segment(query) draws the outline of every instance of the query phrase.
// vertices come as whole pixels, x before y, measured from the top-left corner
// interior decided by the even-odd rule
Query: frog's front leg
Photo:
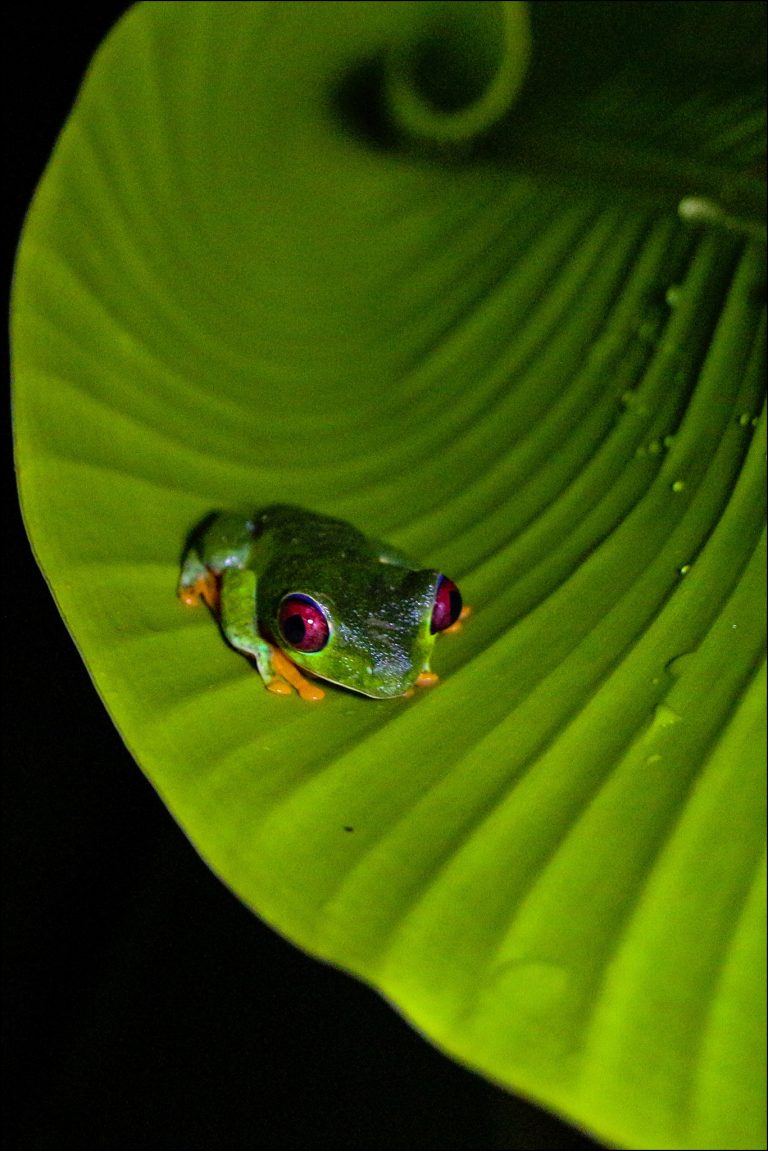
[[[290,661],[259,634],[256,623],[257,576],[252,569],[227,568],[221,573],[219,591],[219,617],[222,630],[229,643],[237,650],[254,658],[260,675],[268,690],[277,694],[291,694],[292,685],[303,699],[316,700],[323,698],[324,693],[320,688],[308,681]]]

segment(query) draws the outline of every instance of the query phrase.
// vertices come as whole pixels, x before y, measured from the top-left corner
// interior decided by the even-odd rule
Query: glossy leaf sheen
[[[760,247],[731,227],[686,227],[668,205],[546,177],[523,161],[453,159],[440,149],[492,127],[511,103],[526,50],[524,15],[517,6],[459,5],[471,66],[457,93],[415,95],[411,47],[432,34],[419,23],[434,4],[138,5],[102,46],[38,191],[22,241],[14,290],[13,336],[18,473],[29,534],[63,614],[124,740],[209,865],[256,911],[295,942],[370,981],[446,1052],[614,1142],[639,1147],[758,1147],[763,1079],[759,996],[763,830],[759,795],[764,684],[761,614],[764,550],[763,265]],[[211,508],[278,500],[342,516],[455,578],[475,612],[459,634],[439,638],[433,663],[442,682],[412,699],[375,702],[331,688],[320,705],[269,695],[248,663],[223,643],[206,610],[184,608],[173,595],[184,534]],[[570,137],[580,147],[596,123],[610,145],[645,128],[673,167],[683,139],[704,170],[739,175],[754,162],[761,119],[749,94],[698,95],[693,112],[617,75],[581,107]],[[384,60],[383,91],[411,148],[369,138],[350,121],[339,95],[360,64]]]

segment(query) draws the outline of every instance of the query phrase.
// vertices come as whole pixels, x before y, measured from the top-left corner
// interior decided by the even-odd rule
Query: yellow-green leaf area
[[[33,201],[19,251],[11,310],[17,469],[28,534],[66,622],[123,739],[203,858],[244,901],[292,941],[370,982],[446,1053],[619,1146],[676,1148],[761,1147],[764,1082],[762,1039],[765,454],[764,90],[757,44],[762,5],[629,5],[329,3],[137,4],[101,46]],[[343,517],[456,579],[474,612],[459,634],[440,638],[433,663],[441,682],[409,699],[375,701],[331,688],[319,705],[268,694],[251,665],[225,645],[208,612],[179,604],[174,594],[185,534],[212,508],[288,502]]]

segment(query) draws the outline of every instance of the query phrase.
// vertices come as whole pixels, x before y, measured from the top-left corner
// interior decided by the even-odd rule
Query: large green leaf
[[[532,79],[516,109],[513,100],[529,53],[525,8],[493,4],[139,4],[101,48],[30,209],[14,284],[13,347],[18,472],[28,532],[63,615],[128,746],[207,862],[245,901],[293,941],[367,979],[448,1053],[615,1142],[640,1147],[752,1147],[760,1145],[763,824],[759,776],[763,703],[764,268],[758,211],[764,95],[756,82],[759,5],[546,5],[534,10]],[[223,644],[209,616],[174,600],[177,564],[186,530],[211,507],[277,500],[339,514],[455,576],[476,613],[460,635],[441,640],[435,662],[442,684],[413,700],[376,702],[335,691],[316,706],[268,695],[247,663]]]

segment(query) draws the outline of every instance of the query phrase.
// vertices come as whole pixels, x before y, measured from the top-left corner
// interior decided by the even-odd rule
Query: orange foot
[[[324,691],[302,674],[300,670],[278,648],[272,648],[272,666],[281,679],[272,680],[266,687],[275,694],[291,694],[291,687],[295,688],[302,699],[306,701],[317,701],[324,698]]]
[[[472,614],[472,609],[469,605],[464,605],[461,610],[459,618],[454,623],[444,630],[442,634],[454,634],[462,629],[463,622]]]
[[[201,598],[213,612],[217,613],[219,608],[219,579],[213,572],[209,571],[197,578],[193,585],[189,586],[180,585],[178,589],[178,598],[185,604],[189,606],[195,606]]]
[[[436,673],[429,671],[422,671],[414,681],[415,685],[406,689],[402,694],[402,698],[410,699],[416,694],[415,687],[432,687],[439,681],[439,677]]]

